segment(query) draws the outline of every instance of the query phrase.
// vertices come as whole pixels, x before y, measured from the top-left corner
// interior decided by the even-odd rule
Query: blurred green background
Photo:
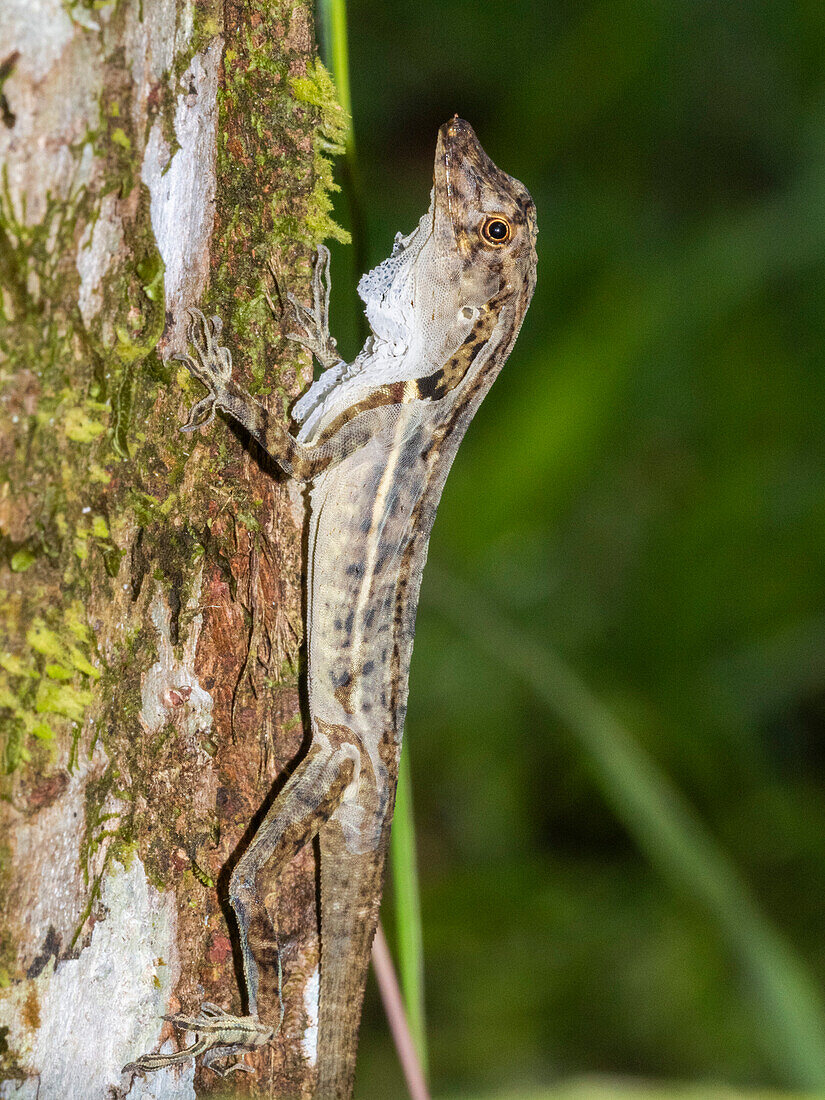
[[[825,490],[825,7],[820,0],[622,0],[547,2],[472,0],[348,0],[355,130],[364,187],[369,265],[389,254],[395,231],[411,231],[427,205],[437,127],[455,112],[471,121],[490,156],[533,192],[540,225],[538,289],[515,351],[469,431],[444,494],[423,586],[407,725],[423,901],[427,1022],[432,1086],[438,1096],[542,1095],[582,1076],[702,1084],[704,1097],[729,1095],[723,1088],[804,1089],[825,1096]],[[362,1100],[404,1095],[374,989],[362,1032],[357,1095]],[[352,304],[352,249],[333,247],[334,329],[347,356],[360,345]],[[602,1095],[589,1086],[564,1097]]]

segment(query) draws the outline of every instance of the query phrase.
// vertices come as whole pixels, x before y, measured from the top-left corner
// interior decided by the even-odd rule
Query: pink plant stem
[[[372,951],[372,961],[378,983],[379,989],[411,1100],[430,1100],[430,1095],[409,1027],[394,967],[382,926],[379,921],[374,940]]]

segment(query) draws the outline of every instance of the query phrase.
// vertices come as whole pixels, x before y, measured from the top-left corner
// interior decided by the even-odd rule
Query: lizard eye
[[[486,219],[481,229],[481,235],[485,242],[495,247],[499,247],[507,243],[510,239],[512,235],[512,226],[508,219],[502,215],[493,215]]]

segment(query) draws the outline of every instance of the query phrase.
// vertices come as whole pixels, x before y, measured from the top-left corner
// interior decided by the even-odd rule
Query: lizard
[[[371,332],[355,361],[345,364],[329,331],[329,252],[319,246],[314,269],[311,308],[288,295],[301,331],[290,336],[311,351],[325,370],[293,407],[294,433],[233,380],[231,350],[219,344],[222,322],[191,309],[189,335],[198,357],[178,356],[209,391],[191,410],[186,432],[208,425],[219,409],[243,426],[288,475],[309,486],[306,631],[311,742],[306,754],[269,809],[230,877],[229,899],[238,927],[247,1015],[237,1017],[207,1002],[198,1016],[167,1016],[180,1029],[195,1033],[196,1043],[173,1054],[145,1054],[125,1069],[146,1071],[202,1055],[205,1064],[267,1044],[277,1031],[259,1018],[259,966],[270,956],[275,917],[255,889],[259,872],[274,876],[317,835],[320,849],[320,983],[316,1097],[320,1100],[348,1100],[352,1093],[361,1005],[382,890],[405,715],[417,603],[433,523],[445,480],[469,423],[512,350],[535,287],[537,226],[534,203],[525,187],[497,167],[482,148],[471,126],[456,115],[439,129],[430,208],[410,235],[397,235],[391,256],[358,282]]]

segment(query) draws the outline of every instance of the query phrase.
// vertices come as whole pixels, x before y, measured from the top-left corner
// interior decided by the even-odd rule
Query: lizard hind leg
[[[280,992],[280,948],[272,939],[276,924],[271,903],[258,895],[256,884],[258,872],[266,866],[275,875],[315,835],[337,809],[353,779],[355,769],[351,747],[334,749],[324,737],[323,745],[301,763],[269,809],[249,848],[244,853],[230,877],[230,901],[236,916],[240,938],[248,1015],[236,1017],[208,1001],[203,1004],[199,1015],[166,1017],[178,1028],[195,1034],[195,1043],[171,1054],[146,1054],[124,1067],[124,1071],[144,1072],[179,1064],[202,1055],[203,1063],[220,1075],[245,1068],[240,1060],[223,1069],[214,1062],[262,1046],[273,1038],[276,1029],[258,1021],[259,970],[255,955],[268,960],[274,945],[277,959],[279,996]]]
[[[269,876],[275,877],[317,833],[337,809],[353,779],[355,769],[352,754],[344,748],[333,749],[328,742],[304,759],[270,807],[261,825],[235,867],[230,878],[229,899],[237,920],[249,1015],[257,1018],[259,983],[258,958],[269,961],[274,946],[280,994],[280,947],[272,938],[277,926],[270,894],[264,901],[257,890],[258,873],[266,867]]]
[[[189,1017],[182,1014],[162,1017],[181,1031],[194,1034],[195,1042],[178,1051],[168,1054],[145,1054],[123,1067],[122,1072],[136,1072],[141,1073],[180,1064],[203,1055],[202,1064],[210,1068],[221,1077],[236,1070],[252,1071],[241,1059],[244,1052],[264,1045],[273,1038],[273,1029],[261,1024],[253,1017],[240,1017],[232,1015],[211,1002],[203,1002],[199,1016]],[[241,1058],[223,1067],[216,1065],[217,1060],[227,1059],[240,1054]]]

